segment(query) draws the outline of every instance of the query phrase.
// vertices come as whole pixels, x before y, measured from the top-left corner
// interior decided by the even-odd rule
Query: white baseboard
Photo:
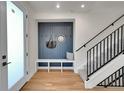
[[[34,70],[31,74],[30,72],[27,78],[27,80],[28,82],[37,71],[36,69],[35,72]]]
[[[78,70],[76,69],[74,69],[74,73],[78,73]]]

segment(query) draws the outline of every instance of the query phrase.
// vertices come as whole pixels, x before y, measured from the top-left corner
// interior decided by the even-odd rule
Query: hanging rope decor
[[[46,42],[46,46],[47,48],[51,48],[51,49],[56,47],[57,43],[54,39],[53,41],[53,34],[51,34],[51,36],[49,40],[49,41]]]

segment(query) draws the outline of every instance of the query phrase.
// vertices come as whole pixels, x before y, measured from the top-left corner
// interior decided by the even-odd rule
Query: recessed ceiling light
[[[82,3],[81,8],[84,8],[86,6],[83,4]]]
[[[58,4],[57,3],[56,8],[60,8],[60,5]]]

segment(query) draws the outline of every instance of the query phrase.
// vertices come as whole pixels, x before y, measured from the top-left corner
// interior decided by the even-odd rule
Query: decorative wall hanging
[[[51,49],[56,47],[57,43],[53,38],[53,32],[50,37],[49,41],[46,42],[46,46],[47,48],[51,48]]]

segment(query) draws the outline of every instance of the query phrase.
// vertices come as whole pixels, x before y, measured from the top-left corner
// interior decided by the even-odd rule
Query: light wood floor
[[[51,71],[48,73],[47,71],[39,70],[31,79],[28,83],[27,82],[21,90],[24,91],[74,91],[72,90],[80,91],[87,90],[84,88],[84,84],[83,82],[80,78],[79,75],[76,74],[72,71],[66,71],[62,72],[58,71]],[[123,90],[124,92],[124,88],[107,88],[101,87],[97,87],[95,88],[87,91],[113,91],[111,90],[115,91],[118,90],[116,91]]]

